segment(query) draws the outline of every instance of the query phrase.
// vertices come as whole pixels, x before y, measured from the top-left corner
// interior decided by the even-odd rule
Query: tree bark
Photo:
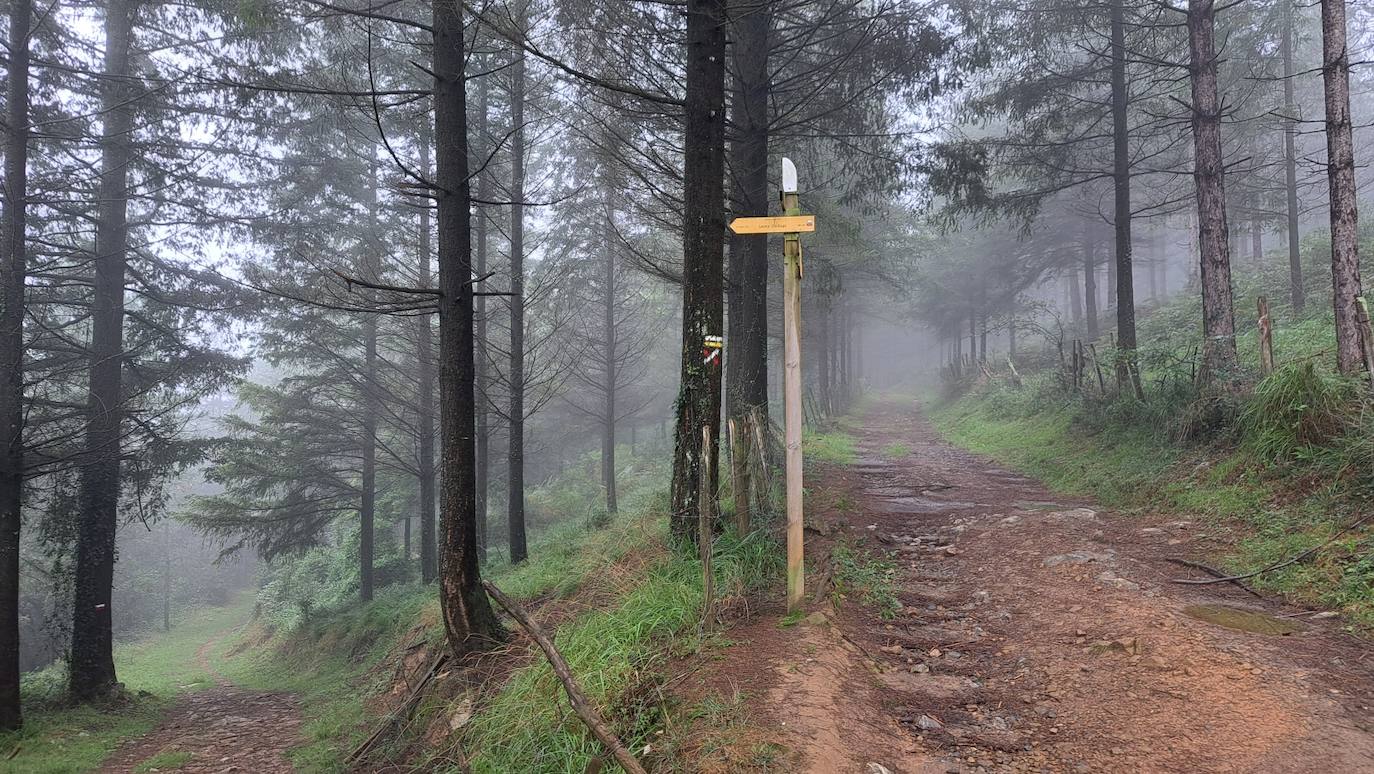
[[[1082,293],[1080,289],[1079,270],[1073,268],[1067,282],[1070,300],[1071,321],[1075,331],[1080,331],[1083,323],[1083,304]]]
[[[1117,385],[1123,391],[1129,383],[1137,397],[1143,393],[1136,358],[1137,339],[1134,300],[1131,188],[1131,172],[1128,117],[1129,95],[1126,77],[1127,52],[1125,42],[1124,0],[1113,0],[1111,11],[1111,96],[1113,131],[1113,168],[1115,251],[1115,289],[1117,324]]]
[[[72,698],[83,701],[105,696],[118,685],[112,655],[112,588],[121,483],[121,450],[124,295],[128,233],[128,168],[132,158],[131,137],[135,91],[129,79],[129,52],[134,0],[112,0],[106,4],[104,76],[102,86],[103,125],[99,145],[101,150],[91,318],[91,357],[85,443],[86,462],[81,469],[77,531],[69,688]]]
[[[23,327],[25,303],[27,186],[27,169],[29,132],[29,73],[32,8],[30,0],[13,0],[10,5],[6,111],[7,130],[4,154],[3,225],[0,240],[0,732],[21,728],[19,637],[20,536],[23,495]]]
[[[420,551],[421,578],[424,584],[433,583],[436,577],[435,514],[435,480],[436,474],[434,454],[435,432],[434,397],[434,364],[432,320],[429,315],[419,315],[416,319],[419,407],[419,415],[417,424]],[[422,288],[429,288],[433,282],[431,264],[431,215],[428,201],[421,203],[419,222],[420,238],[417,283]],[[425,177],[430,175],[430,145],[432,139],[426,116],[420,144],[421,168]]]
[[[440,505],[441,556],[440,575],[440,599],[449,646],[460,654],[501,640],[502,630],[481,585],[477,551],[475,485],[473,315],[465,82],[462,5],[456,0],[434,0],[432,7],[435,126],[435,184],[439,286],[439,323],[440,441],[442,453]]]
[[[1221,103],[1218,92],[1213,0],[1189,0],[1187,25],[1189,34],[1196,195],[1199,225],[1200,261],[1204,334],[1202,379],[1209,380],[1232,370],[1237,362],[1227,220],[1225,207],[1224,168],[1220,131]]]
[[[704,363],[703,346],[706,335],[720,336],[723,324],[724,162],[724,58],[726,53],[724,0],[687,0],[687,36],[684,144],[683,304],[679,394],[676,405],[673,477],[671,490],[672,532],[679,539],[695,541],[702,477],[706,477],[706,492],[718,492],[717,454],[706,455],[711,462],[703,469],[702,428],[707,427],[714,444],[719,437],[721,375],[718,359]]]
[[[1304,308],[1305,298],[1299,240],[1299,206],[1297,186],[1297,166],[1295,140],[1298,111],[1294,94],[1293,29],[1294,8],[1290,1],[1284,15],[1281,46],[1284,100],[1286,116],[1283,129],[1286,200],[1286,224],[1290,281],[1290,299],[1295,315],[1300,315]]]
[[[603,388],[604,394],[604,414],[601,464],[607,514],[615,514],[617,510],[615,441],[616,442],[616,416],[617,348],[615,311],[616,291],[617,286],[614,241],[614,212],[609,188],[604,193],[603,247],[604,253],[603,298],[604,327],[603,348],[605,363]]]
[[[1329,185],[1333,288],[1333,305],[1335,318],[1337,367],[1341,373],[1349,375],[1363,371],[1363,360],[1358,301],[1362,293],[1358,246],[1358,222],[1349,81],[1350,64],[1347,40],[1345,0],[1322,0],[1323,77],[1328,158],[1327,167]]]
[[[977,314],[975,310],[970,310],[968,319],[970,358],[971,363],[979,362],[980,356],[978,346],[976,326],[977,322]]]
[[[749,428],[756,413],[766,416],[768,401],[768,319],[767,296],[768,278],[767,235],[730,235],[729,241],[728,325],[726,361],[727,412],[737,427],[730,454],[737,525],[743,533],[752,519]],[[735,133],[730,142],[731,208],[735,216],[766,216],[769,208],[768,158],[769,32],[771,20],[770,0],[732,0],[734,89],[729,115]]]
[[[489,537],[488,527],[490,476],[490,400],[488,303],[486,296],[475,296],[475,332],[477,351],[475,364],[476,394],[475,410],[476,432],[476,517],[479,561],[486,563]],[[482,277],[488,273],[488,244],[489,216],[486,204],[477,203],[474,209],[477,224],[476,233],[475,276]],[[477,113],[477,128],[478,146],[483,164],[490,153],[489,131],[488,124],[490,89],[489,78],[479,78],[479,105]],[[478,198],[481,202],[491,201],[491,174],[485,169],[480,169],[476,175]]]
[[[512,563],[520,563],[527,558],[524,479],[524,338],[524,222],[525,168],[524,103],[526,96],[526,83],[524,50],[518,52],[511,69],[511,173],[510,252],[511,272],[509,377],[508,508],[509,555]],[[523,9],[519,23],[523,30],[524,24]]]
[[[360,597],[363,602],[372,601],[374,590],[374,551],[376,496],[376,458],[378,417],[377,394],[377,362],[378,322],[376,314],[364,313],[362,321],[362,335],[364,346],[364,364],[360,400],[362,410],[361,425],[361,487],[359,511],[360,521],[359,551]],[[378,233],[378,169],[375,146],[370,146],[368,187],[365,196],[369,219],[367,233],[362,247],[363,277],[372,282],[380,281],[380,252],[382,248]],[[375,301],[375,291],[364,288],[364,297],[369,306]]]
[[[1092,235],[1090,226],[1085,226],[1083,238],[1083,266],[1085,311],[1087,338],[1091,341],[1095,341],[1099,335],[1098,312],[1097,304],[1098,298],[1096,276],[1096,246]]]

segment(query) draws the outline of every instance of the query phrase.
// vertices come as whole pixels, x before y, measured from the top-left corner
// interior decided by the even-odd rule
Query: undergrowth
[[[843,539],[833,547],[830,556],[833,567],[833,600],[838,607],[848,597],[857,596],[860,601],[876,610],[882,619],[891,620],[900,613],[902,606],[896,592],[897,565],[888,554],[864,549],[857,549]]]

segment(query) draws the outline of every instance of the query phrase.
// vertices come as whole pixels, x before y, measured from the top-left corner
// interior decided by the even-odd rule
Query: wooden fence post
[[[1261,372],[1266,376],[1274,372],[1275,366],[1272,345],[1272,323],[1267,298],[1259,295],[1257,302],[1259,337],[1259,352]]]
[[[1357,317],[1359,326],[1364,364],[1369,378],[1374,381],[1374,330],[1371,330],[1371,325],[1367,302],[1361,296],[1358,300],[1358,308]]]

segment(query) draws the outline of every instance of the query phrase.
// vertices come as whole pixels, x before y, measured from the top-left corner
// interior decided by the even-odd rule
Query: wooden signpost
[[[786,466],[787,549],[787,604],[789,612],[796,612],[804,596],[802,431],[802,402],[800,352],[801,337],[800,318],[802,264],[800,234],[815,232],[815,218],[800,214],[796,167],[789,159],[783,158],[782,163],[781,217],[760,217],[738,218],[730,223],[730,229],[736,234],[757,234],[780,233],[784,235],[784,405]]]

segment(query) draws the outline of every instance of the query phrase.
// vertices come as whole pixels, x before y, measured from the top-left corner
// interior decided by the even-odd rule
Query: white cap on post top
[[[782,160],[782,192],[787,193],[796,193],[798,189],[797,171],[793,162],[785,156]]]

